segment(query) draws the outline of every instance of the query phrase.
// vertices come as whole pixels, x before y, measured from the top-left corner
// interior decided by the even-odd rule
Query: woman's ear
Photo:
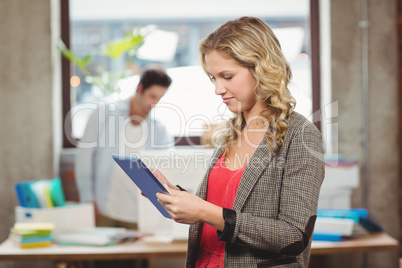
[[[137,87],[136,94],[142,94],[143,90],[143,86],[140,82]]]

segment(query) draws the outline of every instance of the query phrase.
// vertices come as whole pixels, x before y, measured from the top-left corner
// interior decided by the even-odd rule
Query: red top
[[[245,164],[241,169],[233,170],[228,169],[225,165],[225,154],[221,156],[212,169],[209,175],[208,182],[207,197],[207,201],[220,207],[232,209],[235,198],[240,180],[246,166]],[[225,241],[218,241],[217,230],[209,224],[204,223],[203,227],[201,240],[197,260],[194,267],[224,267],[224,257]]]

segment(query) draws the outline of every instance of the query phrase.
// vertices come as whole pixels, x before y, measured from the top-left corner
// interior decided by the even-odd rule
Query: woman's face
[[[213,50],[205,55],[206,68],[209,75],[215,86],[215,94],[220,95],[223,101],[227,106],[231,112],[236,113],[242,112],[245,113],[252,110],[256,103],[254,92],[254,88],[256,84],[256,80],[252,75],[249,69],[238,64],[234,59],[222,55],[225,55],[214,50]]]

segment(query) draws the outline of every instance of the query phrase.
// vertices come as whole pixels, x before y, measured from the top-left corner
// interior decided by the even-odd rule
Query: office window
[[[214,87],[200,67],[198,48],[199,41],[228,20],[244,16],[255,16],[264,20],[277,34],[286,57],[292,69],[293,75],[290,88],[297,102],[296,110],[307,117],[311,117],[313,96],[312,91],[310,25],[310,0],[288,0],[284,1],[268,0],[249,0],[245,6],[244,1],[182,1],[176,0],[170,1],[156,0],[143,2],[118,0],[69,0],[70,40],[70,49],[80,56],[91,54],[94,59],[88,69],[93,72],[100,67],[105,70],[122,71],[128,68],[133,71],[133,75],[121,81],[122,92],[117,98],[125,98],[134,93],[138,77],[134,74],[147,65],[157,64],[165,68],[174,81],[167,94],[153,110],[152,115],[166,125],[170,133],[176,137],[185,136],[201,136],[204,124],[216,124],[231,115],[221,103],[220,98],[214,95]],[[98,89],[86,81],[81,71],[76,66],[71,65],[69,80],[70,84],[66,90],[70,90],[69,109],[65,109],[65,119],[71,117],[71,129],[65,126],[66,135],[73,139],[80,139],[89,116],[101,96]],[[150,46],[155,52],[139,51],[136,58],[129,62],[129,68],[125,57],[114,61],[102,55],[99,49],[100,45],[123,36],[136,27],[146,27],[152,25],[156,28],[162,39]]]

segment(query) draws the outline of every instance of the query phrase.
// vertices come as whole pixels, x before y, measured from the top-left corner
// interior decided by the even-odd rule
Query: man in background
[[[165,149],[174,146],[174,140],[168,133],[164,125],[149,116],[151,110],[159,101],[163,97],[171,83],[171,79],[162,69],[147,69],[142,73],[134,96],[116,103],[100,103],[89,119],[84,135],[80,142],[75,161],[75,172],[77,185],[81,202],[93,202],[95,207],[95,217],[97,226],[122,227],[132,229],[137,229],[137,203],[138,189],[119,166],[115,162],[112,157],[113,153],[128,155],[135,155],[146,149]]]

